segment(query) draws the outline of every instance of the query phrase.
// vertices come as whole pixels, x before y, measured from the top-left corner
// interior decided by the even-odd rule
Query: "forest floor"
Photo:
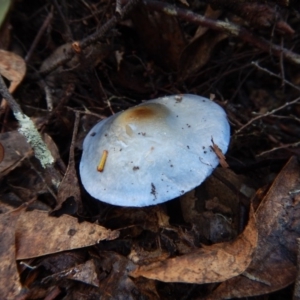
[[[241,1],[231,0],[179,1],[129,0],[24,1],[17,0],[4,15],[0,31],[0,72],[13,98],[7,92],[2,81],[0,91],[3,97],[0,110],[0,283],[0,299],[182,299],[250,299],[300,299],[300,278],[297,274],[297,257],[300,229],[300,4],[295,0]],[[115,206],[96,200],[87,193],[81,182],[79,171],[83,139],[96,122],[145,101],[165,95],[197,94],[210,99],[226,110],[231,129],[231,140],[226,156],[228,167],[220,157],[220,165],[202,185],[186,194],[160,205],[138,208]]]

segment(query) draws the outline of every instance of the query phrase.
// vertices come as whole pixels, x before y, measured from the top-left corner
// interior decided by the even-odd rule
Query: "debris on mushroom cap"
[[[227,152],[230,136],[230,129],[225,112],[220,106],[208,99],[200,96],[187,94],[163,97],[149,101],[114,115],[100,122],[93,127],[86,137],[83,144],[83,152],[80,164],[80,172],[82,183],[91,196],[102,201],[113,205],[139,207],[153,205],[167,201],[177,197],[199,185],[210,175],[219,162],[217,155],[211,148],[213,140],[223,153]],[[101,171],[96,170],[101,163]]]

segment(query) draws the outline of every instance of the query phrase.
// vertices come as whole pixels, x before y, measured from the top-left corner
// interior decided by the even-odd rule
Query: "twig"
[[[300,141],[297,142],[289,144],[285,144],[277,147],[275,147],[269,150],[262,152],[257,155],[256,156],[256,157],[260,157],[275,151],[287,148],[294,148],[300,146]]]
[[[283,53],[281,53],[280,58],[280,68],[281,76],[282,86],[284,86],[285,80],[285,73],[284,64]],[[283,41],[284,41],[283,37],[281,37],[281,46],[283,49]]]
[[[77,48],[82,50],[86,48],[90,45],[93,44],[98,41],[110,30],[116,26],[116,25],[119,21],[121,19],[131,11],[131,9],[141,0],[129,0],[122,10],[122,13],[119,14],[114,16],[104,24],[100,27],[101,28],[89,36],[80,41],[75,42]],[[75,54],[73,47],[71,47],[71,48],[63,57],[63,58],[58,60],[48,68],[42,71],[40,71],[40,75],[42,76],[46,76],[47,75],[56,69],[60,66],[70,61]]]
[[[46,80],[41,79],[40,82],[43,88],[44,88],[46,103],[47,107],[47,111],[52,112],[53,110],[53,100],[51,91],[49,87],[45,81]]]
[[[280,119],[285,119],[295,121],[300,123],[300,118],[297,118],[297,117],[293,115],[285,116],[276,115],[273,115],[269,117]]]
[[[12,110],[15,117],[18,121],[20,126],[18,131],[24,136],[33,149],[36,157],[40,162],[43,168],[47,168],[48,167],[53,166],[54,159],[50,151],[47,146],[42,139],[39,133],[31,119],[23,113],[22,109],[9,92],[5,84],[1,75],[0,76],[0,93],[4,99],[8,102]]]
[[[59,3],[58,5],[57,0],[55,0],[53,1],[55,8],[56,6],[56,9],[64,25],[67,35],[66,34],[67,42],[72,42],[72,32],[68,23],[61,9],[60,8]],[[61,2],[60,4],[62,4]]]
[[[237,37],[246,42],[256,47],[265,52],[270,53],[270,52],[278,57],[282,54],[284,58],[296,64],[300,64],[300,55],[293,52],[278,45],[273,44],[263,38],[255,36],[252,32],[242,27],[232,23],[223,21],[210,19],[186,9],[176,7],[176,6],[162,2],[156,1],[147,0],[143,0],[143,3],[150,9],[163,12],[164,13],[174,17],[177,17],[188,22],[207,27],[214,30],[228,33],[229,35]],[[128,0],[122,0],[126,3]]]
[[[118,12],[121,16],[122,11],[121,6],[121,0],[116,0],[116,9],[115,10],[117,14]]]
[[[258,69],[265,72],[271,76],[275,77],[281,80],[286,84],[290,86],[299,91],[300,91],[300,87],[295,85],[289,81],[285,79],[281,76],[274,73],[267,69],[260,66],[259,65],[257,62],[252,62],[251,64],[255,66]]]
[[[266,114],[259,115],[256,117],[252,119],[244,125],[241,128],[237,130],[235,134],[237,134],[239,133],[254,122],[262,118],[266,117],[275,113],[285,108],[298,102],[299,102],[300,98],[299,96],[298,98],[297,98],[290,102],[287,102],[283,105],[279,107],[274,109],[271,111],[264,113]]]
[[[97,10],[97,5],[101,4],[100,3],[96,4],[91,4],[84,0],[80,0],[83,5],[90,11],[91,15],[91,16],[84,17],[80,19],[80,21],[87,20],[87,19],[92,17],[93,18],[94,18],[96,22],[99,22],[99,20],[97,16],[97,15],[99,12]],[[68,21],[71,23],[72,21]],[[74,22],[74,19],[73,21]]]
[[[78,131],[80,119],[80,114],[77,110],[75,113],[75,119],[73,131],[72,137],[69,154],[69,162],[68,166],[70,166],[71,165],[74,169],[75,171],[75,157],[74,159],[75,146],[76,138]]]
[[[73,108],[66,106],[66,109],[72,111],[72,112],[86,115],[91,115],[96,117],[100,120],[107,118],[107,116],[103,115],[102,115],[88,111],[89,110],[83,111],[77,110]]]
[[[53,8],[51,8],[51,12],[48,15],[44,21],[35,38],[34,39],[33,43],[31,44],[30,48],[27,53],[24,60],[28,63],[35,49],[43,34],[47,28],[49,24],[52,19],[53,15]]]

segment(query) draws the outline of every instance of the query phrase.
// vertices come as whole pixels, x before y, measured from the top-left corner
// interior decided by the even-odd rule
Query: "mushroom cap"
[[[220,106],[208,99],[197,95],[186,94],[169,96],[151,100],[114,115],[96,124],[87,135],[83,144],[83,152],[80,164],[80,172],[82,183],[89,194],[95,198],[107,203],[122,206],[140,207],[159,204],[177,197],[199,185],[208,177],[219,163],[219,159],[211,148],[212,140],[224,154],[227,150],[230,138],[230,129],[225,112]],[[108,152],[103,172],[96,171],[104,151]]]

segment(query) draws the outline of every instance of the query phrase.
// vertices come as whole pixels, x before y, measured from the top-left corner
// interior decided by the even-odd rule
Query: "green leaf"
[[[11,1],[9,0],[0,0],[0,28],[6,16],[10,6]]]

